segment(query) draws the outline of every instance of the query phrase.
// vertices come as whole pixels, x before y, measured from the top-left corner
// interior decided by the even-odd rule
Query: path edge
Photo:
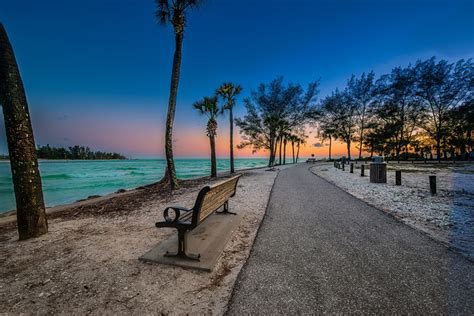
[[[426,236],[432,240],[440,244],[453,253],[460,256],[469,262],[474,264],[474,258],[471,258],[461,252],[460,250],[441,239],[439,239],[422,230],[417,227],[405,222],[399,217],[383,209],[378,206],[366,201],[361,199],[349,192],[340,187],[333,182],[315,173],[312,169],[315,166],[310,166],[307,170],[315,176],[332,185],[336,187],[343,192],[377,210],[386,216],[393,219],[398,222],[421,234]]]
[[[283,170],[279,169],[278,170],[278,171],[271,188],[270,192],[262,219],[259,224],[255,237],[252,242],[252,244],[248,255],[236,278],[234,283],[232,287],[232,291],[226,306],[225,312],[224,310],[223,314],[224,316],[228,315],[229,311],[229,307],[234,298],[236,286],[240,279],[243,272],[247,267],[248,263],[248,260],[252,254],[254,250],[255,242],[259,235],[263,224],[268,213],[269,203],[271,198],[272,198],[274,191],[275,183],[277,180],[281,171]]]

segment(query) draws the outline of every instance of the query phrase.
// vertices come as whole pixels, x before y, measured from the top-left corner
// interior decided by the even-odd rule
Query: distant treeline
[[[9,156],[7,155],[0,154],[0,160],[8,160],[9,158]]]
[[[343,90],[336,89],[333,93],[322,100],[319,120],[320,134],[324,140],[334,139],[342,141],[347,144],[347,156],[351,157],[351,144],[356,142],[358,151],[358,157],[361,158],[363,152],[401,159],[412,157],[433,158],[433,152],[437,159],[467,159],[470,152],[474,150],[474,63],[472,59],[459,61],[452,63],[445,60],[437,61],[433,58],[404,67],[398,67],[377,79],[372,71],[359,77],[352,76]]]
[[[121,160],[127,159],[126,157],[118,153],[108,152],[95,151],[91,151],[89,147],[79,146],[78,145],[71,147],[65,148],[55,147],[51,147],[49,144],[45,146],[39,146],[37,149],[37,153],[38,159],[59,159],[82,160],[110,160],[114,159]]]

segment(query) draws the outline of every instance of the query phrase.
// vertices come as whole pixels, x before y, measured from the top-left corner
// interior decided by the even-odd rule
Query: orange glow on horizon
[[[209,140],[204,131],[196,131],[192,129],[186,129],[175,131],[174,152],[177,157],[209,157],[210,153],[210,147]],[[315,137],[309,137],[306,144],[300,146],[299,158],[309,157],[313,154],[318,158],[327,158],[329,150],[328,141],[322,145],[314,146],[314,144],[320,144],[320,140]],[[237,128],[234,135],[234,155],[238,158],[247,158],[251,157],[260,158],[268,158],[268,150],[260,150],[256,153],[252,153],[252,148],[248,147],[243,149],[237,149],[237,145],[242,141]],[[216,139],[216,150],[218,158],[224,158],[229,156],[229,134],[228,130],[220,129]],[[331,152],[333,158],[347,156],[346,144],[333,140]],[[286,150],[286,158],[292,160],[292,152],[291,143],[287,143]],[[358,156],[358,150],[354,143],[351,147],[351,156],[354,157]],[[295,143],[295,157],[297,148]]]

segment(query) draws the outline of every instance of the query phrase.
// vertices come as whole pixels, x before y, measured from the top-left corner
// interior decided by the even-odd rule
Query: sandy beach
[[[236,278],[248,255],[265,211],[272,187],[278,171],[267,171],[263,168],[243,171],[243,176],[238,185],[237,194],[230,202],[230,209],[245,214],[238,230],[226,247],[213,273],[198,272],[175,267],[139,262],[138,258],[158,243],[176,232],[171,229],[155,229],[154,222],[161,220],[163,208],[170,205],[192,206],[198,192],[203,185],[223,180],[224,175],[212,181],[208,178],[186,181],[179,190],[170,194],[155,185],[105,199],[76,204],[49,215],[49,232],[45,236],[19,243],[14,223],[0,225],[0,255],[2,259],[0,271],[0,304],[4,313],[27,313],[33,311],[37,313],[129,313],[205,313],[222,314],[226,307]]]

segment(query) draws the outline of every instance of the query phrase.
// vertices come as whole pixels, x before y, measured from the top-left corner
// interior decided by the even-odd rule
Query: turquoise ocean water
[[[114,192],[120,189],[130,189],[159,181],[163,175],[165,167],[165,160],[161,159],[154,160],[92,161],[40,161],[39,165],[42,179],[45,202],[47,206],[67,204],[92,195],[103,195]],[[9,161],[0,161],[0,213],[15,209],[15,202]],[[182,179],[187,179],[202,176],[210,175],[210,159],[176,159],[177,176]],[[235,163],[236,169],[244,169],[256,167],[264,167],[267,163],[267,159],[256,158],[254,159],[236,159]],[[229,159],[218,159],[218,171],[229,170]]]

